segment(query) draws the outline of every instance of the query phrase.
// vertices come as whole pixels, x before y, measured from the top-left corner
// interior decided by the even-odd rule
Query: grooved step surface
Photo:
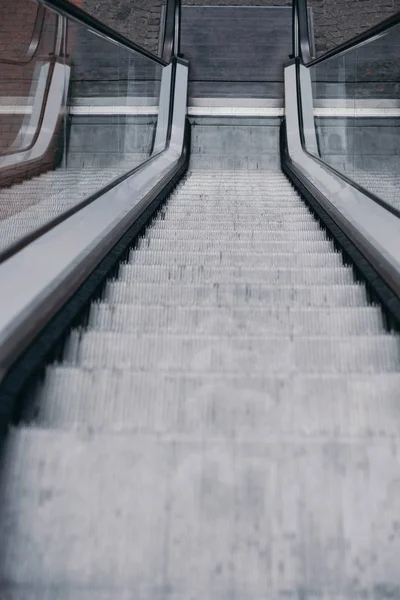
[[[286,231],[272,231],[261,237],[254,235],[245,240],[241,239],[209,239],[207,235],[204,235],[203,239],[173,239],[147,238],[139,240],[137,247],[139,249],[148,248],[154,250],[163,250],[168,251],[172,249],[179,251],[198,252],[206,252],[215,248],[217,242],[219,250],[223,253],[235,251],[244,253],[248,251],[255,251],[259,253],[266,253],[274,242],[280,243],[282,242],[286,243],[287,235]],[[310,241],[321,242],[325,243],[326,237],[323,231],[319,230],[314,231],[296,231],[292,232],[293,241],[298,243]]]
[[[172,433],[213,434],[222,437],[233,434],[239,436],[273,434],[366,436],[371,435],[399,435],[398,405],[399,373],[342,375],[338,374],[281,376],[277,375],[253,374],[251,379],[241,374],[200,374],[192,372],[176,374],[138,372],[124,369],[90,369],[53,365],[48,371],[41,400],[31,407],[41,426],[85,430],[89,427],[106,431],[119,431]]]
[[[228,268],[253,268],[259,258],[258,254],[249,252],[245,254],[236,252],[227,254],[219,252],[188,252],[136,250],[130,256],[130,265],[155,265],[166,266],[170,265],[199,266],[224,266]],[[276,252],[264,255],[262,264],[266,268],[289,268],[298,266],[311,267],[323,267],[328,265],[337,266],[343,264],[341,254],[334,252],[329,245],[328,249],[332,251],[328,254],[318,250],[314,253],[298,252],[293,254],[288,247],[286,252]],[[122,269],[129,270],[129,265],[122,265]]]
[[[203,239],[217,240],[260,241],[265,240],[267,230],[269,239],[282,233],[289,231],[293,232],[293,235],[300,230],[305,232],[305,236],[311,232],[320,232],[320,227],[317,221],[310,224],[308,221],[290,221],[268,220],[268,223],[258,223],[258,227],[252,227],[252,231],[239,225],[235,227],[216,229],[214,223],[214,228],[209,227],[202,230],[198,228],[184,228],[158,227],[151,230],[146,239],[179,240],[193,240]]]
[[[0,488],[2,548],[0,578],[26,588],[52,587],[56,598],[68,597],[76,588],[80,599],[85,590],[101,590],[100,599],[108,591],[115,598],[133,597],[148,600],[158,597],[183,600],[189,596],[187,590],[198,589],[197,598],[208,598],[207,589],[217,598],[228,598],[234,593],[243,598],[276,598],[289,590],[311,589],[328,598],[355,598],[359,587],[371,594],[380,584],[391,590],[397,590],[400,543],[396,525],[399,507],[398,480],[399,445],[396,440],[381,438],[336,438],[267,435],[238,438],[232,433],[223,436],[194,434],[156,436],[106,433],[95,435],[37,429],[11,433],[5,459],[14,478]]]
[[[383,335],[366,337],[322,338],[299,337],[299,339],[272,336],[252,339],[248,335],[234,336],[230,334],[221,337],[217,332],[214,336],[193,334],[189,336],[176,334],[156,335],[138,335],[93,331],[88,331],[81,335],[74,332],[70,337],[64,357],[65,364],[87,367],[111,367],[138,370],[165,371],[234,372],[238,369],[250,373],[334,372],[364,372],[397,371],[400,355],[399,341],[394,337]]]
[[[264,333],[278,336],[297,335],[342,337],[346,335],[377,335],[382,332],[383,322],[380,308],[371,306],[347,308],[321,309],[314,308],[304,309],[272,309],[267,311],[263,308],[227,308],[215,309],[215,307],[195,308],[169,306],[165,307],[125,304],[110,306],[107,302],[93,304],[89,317],[88,328],[98,331],[129,333],[167,333],[172,330],[179,334],[200,334],[239,335],[245,330],[247,336],[259,336]]]
[[[131,284],[125,282],[117,281],[108,284],[106,290],[107,300],[112,303],[124,303],[128,302],[152,304],[188,306],[201,306],[205,305],[217,307],[264,306],[268,309],[276,306],[285,307],[366,306],[368,303],[364,287],[360,285],[327,285],[311,286],[307,285],[299,286],[278,286],[239,284],[224,284],[199,286],[190,284],[175,286],[173,284],[157,285],[135,282]]]
[[[400,345],[398,336],[386,330],[380,308],[372,305],[365,289],[296,192],[280,171],[193,171],[180,183],[91,307],[84,323],[70,333],[62,353],[25,398],[23,423],[9,435],[0,483],[0,597],[9,600],[131,600],[282,599],[305,600],[385,600],[400,597],[398,558],[400,551],[399,522]]]
[[[353,280],[353,272],[351,268],[340,267],[336,269],[332,266],[324,268],[286,269],[231,269],[223,267],[206,268],[202,266],[196,267],[179,266],[169,267],[142,265],[129,265],[127,269],[121,269],[119,280],[124,282],[129,281],[159,284],[174,282],[201,284],[217,284],[234,283],[241,277],[249,284],[256,285],[270,285],[275,284],[284,286],[297,284],[302,285],[306,284],[315,285],[328,283],[335,284],[351,284]]]
[[[54,171],[49,171],[32,179],[16,184],[10,188],[0,189],[0,251],[76,205],[134,167],[137,163],[131,160],[125,160],[115,166],[101,169],[97,168],[82,168],[65,171],[61,168]],[[138,161],[141,162],[146,158],[142,156]]]

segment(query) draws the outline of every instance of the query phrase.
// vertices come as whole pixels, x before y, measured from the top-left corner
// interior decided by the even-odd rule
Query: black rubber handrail
[[[181,0],[167,0],[165,19],[164,36],[163,43],[162,58],[165,62],[169,63],[173,57],[180,57],[180,43],[181,21]]]
[[[291,58],[295,58],[300,57],[305,65],[311,62],[310,41],[307,0],[293,0],[292,12],[293,18],[292,29],[293,49]]]
[[[163,66],[167,66],[168,63],[161,59],[157,56],[101,22],[67,0],[38,0],[39,2],[72,20],[79,23],[114,42],[127,48]]]
[[[387,33],[388,30],[400,23],[400,11],[360,34],[326,52],[316,59],[310,60],[308,23],[307,0],[293,0],[293,14],[297,16],[297,32],[294,22],[293,36],[293,40],[298,39],[297,46],[293,46],[294,57],[300,57],[304,65],[310,67],[332,58],[343,54]],[[303,55],[303,48],[305,51]]]

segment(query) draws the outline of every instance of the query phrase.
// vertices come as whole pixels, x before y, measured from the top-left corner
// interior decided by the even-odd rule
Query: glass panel
[[[40,35],[40,48],[45,48],[37,53],[27,66],[13,63],[4,63],[2,94],[0,101],[0,138],[1,142],[0,171],[0,251],[75,205],[143,162],[151,154],[157,120],[162,67],[150,59],[103,38],[82,25],[59,18],[54,12],[46,10],[46,21]],[[54,58],[49,58],[50,41]],[[22,52],[15,50],[15,56],[21,56]]]
[[[56,35],[57,19],[56,15],[51,13],[30,0],[18,0],[12,11],[6,1],[0,5],[0,155],[16,152],[30,147],[34,140],[41,114],[41,109],[49,74],[49,61],[54,52]]]
[[[400,210],[400,25],[392,28],[385,34],[340,57],[336,57],[310,68],[313,90],[314,118],[318,148],[313,145],[312,136],[306,136],[306,146],[309,152],[318,155],[330,165],[363,187]]]
[[[162,27],[162,18],[163,11],[162,7],[166,0],[133,0],[119,0],[115,2],[99,2],[91,0],[84,0],[80,3],[84,10],[111,28],[138,44],[154,54],[158,54],[160,34]]]
[[[395,14],[400,9],[397,0],[350,0],[307,0],[311,12],[313,25],[313,36],[315,41],[316,55],[318,56],[359,34]]]

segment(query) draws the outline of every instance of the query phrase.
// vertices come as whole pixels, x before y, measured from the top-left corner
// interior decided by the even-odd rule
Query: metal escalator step
[[[92,303],[87,326],[88,330],[128,333],[141,333],[214,334],[224,336],[245,334],[249,336],[271,335],[276,336],[323,336],[342,337],[348,335],[376,335],[384,332],[383,318],[380,308],[371,306],[345,308],[312,308],[306,309],[254,308],[237,309],[225,308],[187,308],[180,306],[154,306],[138,305],[137,303],[116,305],[103,302]]]
[[[242,598],[260,598],[274,581],[274,588],[289,590],[294,598],[299,585],[324,591],[328,585],[319,575],[326,572],[326,556],[316,550],[316,544],[330,543],[334,549],[346,548],[352,538],[351,560],[346,561],[346,575],[343,582],[343,560],[338,557],[329,569],[331,597],[346,598],[351,583],[357,578],[362,589],[371,590],[374,582],[381,581],[383,563],[395,571],[398,541],[389,541],[382,559],[372,563],[367,572],[359,569],[359,562],[365,554],[365,535],[370,548],[378,548],[393,532],[392,524],[397,514],[396,486],[398,481],[397,442],[391,439],[367,437],[349,442],[321,437],[309,441],[307,436],[277,439],[276,435],[237,439],[233,434],[222,440],[216,436],[156,436],[104,433],[96,435],[38,429],[22,429],[9,434],[5,460],[8,467],[2,484],[0,532],[2,542],[1,581],[22,582],[27,590],[44,585],[51,586],[54,600],[87,600],[81,590],[95,589],[99,600],[141,598],[149,600],[165,588],[167,579],[176,599],[188,597],[180,591],[193,589],[193,577],[199,590],[214,589],[216,598],[231,598],[233,584],[229,574],[216,583],[216,568],[229,556],[229,572],[235,573],[234,586]],[[271,565],[266,556],[303,557],[296,561],[290,576]],[[318,533],[313,530],[313,523],[318,523]]]
[[[215,187],[208,189],[203,186],[197,188],[192,185],[188,185],[187,187],[179,189],[174,193],[173,198],[174,204],[181,204],[187,201],[200,202],[206,200],[212,205],[217,205],[221,203],[226,203],[241,204],[247,201],[256,204],[268,201],[273,204],[274,199],[282,203],[285,201],[292,204],[301,203],[301,199],[293,188],[279,188],[278,186],[264,187],[258,186],[254,189],[247,185],[242,188],[233,187],[228,189],[227,187],[221,188]]]
[[[235,177],[235,173],[232,173],[231,179],[225,179],[217,181],[197,180],[191,175],[176,188],[177,192],[190,191],[210,193],[214,191],[227,192],[235,191],[239,193],[247,193],[254,190],[259,190],[261,191],[275,189],[278,191],[284,191],[291,192],[295,191],[294,186],[286,179],[280,179],[273,176],[269,177],[264,172],[264,179],[253,180],[247,179],[242,180]]]
[[[236,215],[236,219],[231,218],[217,221],[198,215],[186,219],[170,218],[166,219],[166,212],[160,212],[158,219],[152,222],[147,231],[149,235],[153,232],[169,231],[173,232],[178,231],[209,232],[218,231],[222,233],[234,231],[253,231],[260,232],[265,231],[266,227],[281,227],[286,230],[316,228],[321,226],[314,220],[310,220],[310,215],[287,215],[283,216],[282,213],[270,216],[251,222],[250,218],[241,218]]]
[[[250,178],[241,178],[237,176],[238,172],[231,172],[231,177],[227,176],[218,180],[209,180],[205,178],[197,178],[192,175],[190,175],[177,186],[177,190],[180,191],[183,189],[212,191],[213,190],[236,190],[245,192],[249,190],[261,190],[274,188],[281,190],[293,191],[295,189],[291,182],[286,177],[278,176],[277,172],[269,174],[263,173],[263,177],[254,179]]]
[[[241,267],[252,268],[259,263],[259,254],[249,252],[245,253],[236,252],[227,254],[218,252],[181,252],[145,249],[132,251],[129,257],[130,265],[156,265],[165,266],[178,264],[190,267],[196,265],[207,267],[225,265],[227,269]],[[325,267],[330,266],[335,267],[343,264],[342,254],[332,251],[326,252],[294,252],[264,254],[262,258],[262,265],[266,268]],[[120,268],[128,269],[128,265],[124,265]]]
[[[152,284],[134,282],[130,284],[118,281],[112,281],[107,284],[103,295],[104,299],[111,303],[126,303],[134,302],[153,305],[153,304],[188,306],[226,306],[231,307],[260,306],[269,307],[274,306],[300,308],[313,307],[368,306],[369,304],[364,286],[360,285],[348,285],[280,286],[255,286],[242,284],[223,284],[212,286],[181,285],[165,284],[156,286]]]
[[[330,246],[330,242],[326,238],[325,231],[308,231],[292,232],[293,241],[289,241],[287,232],[270,232],[268,238],[263,241],[243,241],[237,240],[233,241],[197,240],[164,240],[144,238],[139,239],[137,245],[138,249],[145,249],[171,251],[206,252],[210,250],[214,250],[224,253],[228,253],[236,251],[243,252],[267,253],[273,251],[273,245],[278,246],[279,250],[284,243],[293,247],[296,243],[307,246],[310,241],[316,244],[325,244],[325,248]]]
[[[214,228],[216,223],[221,223],[223,226],[236,224],[249,227],[254,224],[266,227],[269,222],[275,222],[280,219],[284,219],[290,221],[306,221],[311,222],[310,215],[308,209],[301,209],[287,210],[284,208],[276,207],[270,210],[261,209],[256,211],[248,210],[239,211],[229,210],[219,210],[214,212],[210,212],[205,209],[197,211],[188,207],[188,209],[177,211],[171,208],[170,211],[162,211],[159,215],[160,221],[165,221],[170,225],[184,221],[186,222],[186,227],[191,228],[195,227],[200,223],[204,222],[205,226]]]
[[[174,203],[167,203],[164,208],[165,215],[168,219],[177,218],[181,215],[191,214],[195,215],[200,214],[207,214],[211,216],[224,215],[240,215],[244,217],[247,215],[251,216],[256,215],[264,216],[271,215],[271,217],[277,214],[283,216],[292,214],[295,215],[309,215],[311,221],[311,214],[308,206],[300,206],[297,204],[286,201],[278,202],[277,201],[269,203],[265,201],[258,203],[247,202],[242,204],[236,204],[232,201],[228,202],[223,202],[213,205],[209,205],[206,199],[199,202],[194,202],[189,199],[180,204]]]
[[[207,177],[207,172],[203,177],[200,172],[191,171],[182,182],[182,186],[189,183],[191,187],[196,186],[206,187],[208,186],[213,188],[218,187],[238,187],[243,186],[258,187],[275,185],[293,188],[292,184],[281,171],[271,171],[267,177],[265,172],[261,172],[244,170],[231,171],[221,174],[221,177]],[[256,173],[253,178],[251,173]]]
[[[186,176],[186,179],[202,182],[215,182],[226,181],[231,182],[233,177],[237,181],[261,182],[277,180],[277,181],[290,183],[281,170],[269,172],[267,179],[264,171],[250,171],[246,169],[233,171],[226,169],[221,169],[217,171],[210,171],[210,172],[195,170],[189,170]]]
[[[158,335],[146,334],[141,335],[91,331],[83,333],[76,331],[70,335],[64,354],[64,364],[89,368],[113,367],[123,369],[169,372],[183,372],[188,371],[205,372],[277,373],[373,373],[397,371],[400,358],[400,342],[395,336],[385,335],[335,338],[327,337],[268,337],[254,338],[230,336],[185,335],[162,334]]]
[[[400,435],[400,422],[390,416],[397,407],[400,373],[349,375],[338,374],[315,376],[297,374],[291,377],[256,375],[251,376],[188,373],[182,374],[165,374],[113,369],[84,369],[75,367],[51,366],[46,370],[46,377],[38,395],[37,406],[33,398],[34,423],[39,426],[69,429],[92,428],[107,431],[129,431],[139,433],[193,433],[199,435],[237,436],[274,434],[367,436],[380,435]]]
[[[238,198],[237,194],[233,193],[228,195],[220,194],[216,191],[209,197],[204,195],[194,194],[182,196],[174,196],[169,205],[170,209],[183,209],[190,207],[197,209],[205,208],[210,211],[218,209],[232,210],[235,209],[248,209],[253,210],[263,208],[269,208],[274,209],[275,207],[290,208],[301,208],[301,202],[297,195],[289,196],[286,193],[281,195],[277,194],[265,195],[258,194],[254,196],[249,195]]]
[[[234,239],[240,239],[244,241],[254,240],[263,241],[268,241],[269,236],[276,233],[289,232],[291,236],[303,232],[317,232],[326,237],[326,235],[316,221],[277,221],[269,221],[262,228],[259,222],[257,227],[247,227],[215,228],[198,226],[197,228],[183,228],[173,227],[174,221],[169,222],[170,228],[151,227],[146,231],[145,238],[152,239],[203,240],[216,238],[222,241],[228,241]]]
[[[139,249],[151,248],[149,249],[159,249],[162,247],[167,251],[173,248],[180,251],[207,251],[211,249],[216,249],[229,252],[237,250],[245,252],[254,248],[263,248],[263,244],[269,244],[274,241],[278,242],[289,242],[328,241],[324,231],[320,229],[286,231],[281,229],[274,228],[263,232],[242,236],[238,233],[232,232],[231,234],[211,235],[205,232],[201,235],[191,237],[187,236],[159,235],[155,236],[149,235],[144,236],[138,239],[136,247]]]
[[[341,266],[337,268],[331,267],[319,268],[267,269],[260,268],[248,269],[228,269],[224,267],[205,267],[167,266],[129,265],[127,269],[121,266],[118,279],[122,282],[144,282],[158,284],[164,284],[170,282],[178,284],[187,284],[192,283],[196,285],[226,283],[232,284],[237,283],[256,285],[304,285],[333,284],[354,284],[353,270],[349,267]]]

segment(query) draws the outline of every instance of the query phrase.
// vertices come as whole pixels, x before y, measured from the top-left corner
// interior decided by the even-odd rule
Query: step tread
[[[186,369],[199,371],[228,372],[236,371],[253,373],[260,372],[279,373],[306,372],[374,372],[398,370],[400,359],[400,342],[396,336],[387,334],[333,338],[329,336],[273,336],[249,337],[245,335],[228,335],[224,336],[204,334],[143,334],[88,331],[84,332],[73,331],[65,349],[64,360],[66,364],[98,367],[112,365],[119,368],[167,371],[180,371]]]
[[[352,560],[346,561],[346,577],[343,583],[342,560],[333,563],[331,574],[334,581],[341,582],[336,589],[343,598],[356,577],[365,590],[382,579],[382,564],[395,572],[399,546],[397,537],[388,542],[398,511],[396,488],[398,484],[398,441],[392,437],[375,439],[370,436],[339,440],[333,436],[314,436],[311,441],[299,436],[247,435],[243,437],[196,434],[155,436],[105,433],[94,435],[68,431],[23,428],[10,433],[5,456],[8,468],[3,476],[0,533],[2,543],[1,580],[8,582],[21,582],[32,588],[48,581],[54,590],[95,588],[99,590],[129,590],[130,596],[151,599],[157,590],[164,589],[166,572],[175,597],[184,598],[180,591],[193,589],[193,572],[199,589],[215,589],[215,565],[229,555],[235,578],[235,586],[245,598],[261,598],[276,572],[266,566],[265,557],[274,552],[290,561],[293,556],[303,556],[296,564],[292,594],[298,593],[296,581],[305,582],[309,589],[326,589],[315,571],[324,572],[327,557],[315,547],[343,548],[352,540]],[[369,548],[378,548],[385,554],[365,572],[358,567],[366,553],[365,538]],[[222,577],[218,585],[220,596],[228,598],[233,588],[229,574]],[[288,579],[282,575],[275,585],[288,587]],[[302,532],[306,525],[307,539],[292,532]],[[318,531],[313,530],[312,523],[318,523]],[[282,538],[277,532],[289,532]]]
[[[354,282],[353,270],[349,267],[342,266],[287,269],[238,269],[210,268],[179,266],[156,266],[134,264],[120,267],[117,279],[122,282],[150,282],[155,284],[169,282],[178,285],[192,283],[197,285],[205,283],[215,284],[219,283],[248,284],[253,286],[276,283],[281,285],[312,284],[326,283],[331,284],[350,284]]]
[[[201,285],[192,285],[182,284],[177,286],[172,283],[164,283],[156,286],[150,283],[136,282],[129,283],[118,281],[112,281],[107,284],[102,298],[114,303],[145,301],[146,303],[176,304],[183,306],[210,304],[214,306],[229,306],[276,305],[283,307],[297,305],[300,309],[309,306],[365,306],[369,304],[364,286],[359,284],[303,285],[292,286],[235,284]]]
[[[45,381],[38,393],[38,400],[32,402],[30,422],[40,426],[78,429],[90,427],[107,431],[158,432],[186,432],[227,435],[235,430],[235,435],[275,433],[307,435],[399,435],[400,422],[390,415],[397,404],[400,373],[387,373],[355,375],[321,374],[284,377],[253,374],[247,377],[237,373],[225,375],[203,373],[162,374],[114,369],[88,369],[54,365],[47,368]],[[324,410],[320,409],[322,396]]]
[[[242,309],[179,307],[163,307],[140,305],[136,303],[114,305],[104,302],[92,303],[88,322],[88,330],[114,331],[129,332],[133,331],[148,332],[202,333],[231,334],[245,331],[247,336],[258,336],[262,334],[278,335],[325,335],[329,334],[333,336],[378,334],[384,332],[383,319],[380,308],[376,307],[300,309],[268,309],[256,307]]]

